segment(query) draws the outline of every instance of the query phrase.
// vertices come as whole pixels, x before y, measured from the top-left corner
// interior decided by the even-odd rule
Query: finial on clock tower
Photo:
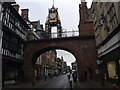
[[[87,2],[85,0],[81,0],[81,2]]]
[[[53,1],[53,6],[51,7],[54,7],[54,0]]]

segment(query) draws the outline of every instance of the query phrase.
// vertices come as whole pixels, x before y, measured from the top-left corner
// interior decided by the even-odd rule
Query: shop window
[[[111,61],[113,62],[108,62],[107,65],[108,72],[109,78],[114,78],[116,75],[116,66],[115,61]]]
[[[4,69],[4,79],[6,80],[15,79],[15,67],[10,66],[12,67],[9,66],[5,68]]]

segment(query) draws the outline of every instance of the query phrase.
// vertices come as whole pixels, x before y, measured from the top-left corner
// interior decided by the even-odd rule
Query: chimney
[[[29,10],[30,9],[21,9],[21,16],[24,18],[22,19],[29,20],[28,16]]]
[[[85,5],[86,7],[86,1],[85,0],[81,0],[81,5]]]
[[[17,4],[13,5],[13,6],[18,13],[19,11],[19,7],[21,7]]]

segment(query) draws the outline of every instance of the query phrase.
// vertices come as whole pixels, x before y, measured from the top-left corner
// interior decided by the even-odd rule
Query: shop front
[[[4,59],[3,58],[3,62],[2,75],[3,73],[2,77],[2,81],[3,85],[13,84],[17,84],[15,83],[19,82],[19,73],[21,69],[21,62],[12,61],[7,59],[8,60]]]
[[[111,82],[118,84],[120,84],[120,48],[118,48],[114,50],[107,54],[101,58],[102,63],[104,63],[105,73],[106,75],[106,79]]]

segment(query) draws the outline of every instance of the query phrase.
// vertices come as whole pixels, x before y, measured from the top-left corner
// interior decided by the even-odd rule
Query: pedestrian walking
[[[44,79],[46,82],[47,78],[47,75],[44,75]]]
[[[75,70],[72,74],[72,75],[74,82],[77,82],[77,72]]]
[[[72,72],[70,72],[67,76],[69,81],[70,87],[71,89],[72,87],[72,80],[73,82],[72,76]]]

